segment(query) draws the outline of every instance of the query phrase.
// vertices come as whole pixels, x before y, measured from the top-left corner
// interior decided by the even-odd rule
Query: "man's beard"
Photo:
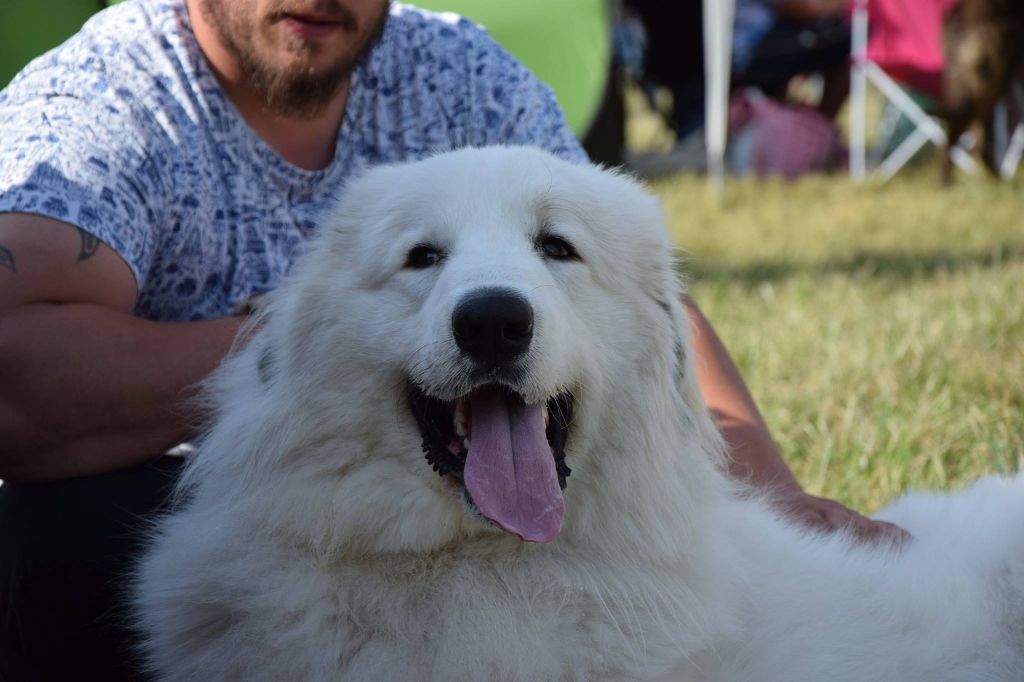
[[[231,12],[234,8],[231,0],[202,0],[201,8],[207,21],[213,26],[222,45],[237,58],[244,75],[263,98],[267,110],[273,114],[285,117],[311,119],[321,114],[377,43],[382,35],[389,13],[390,1],[385,3],[381,13],[371,31],[365,35],[364,43],[354,55],[344,55],[324,70],[300,70],[284,67],[269,60],[255,47],[252,33],[237,29],[245,24]],[[317,7],[318,11],[338,15],[345,27],[354,25],[356,21],[348,9],[331,0],[321,0]],[[301,56],[311,55],[318,47],[295,37],[290,47],[292,52]]]

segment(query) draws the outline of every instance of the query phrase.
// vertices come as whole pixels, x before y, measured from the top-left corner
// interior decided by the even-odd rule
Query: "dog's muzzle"
[[[491,286],[470,292],[456,306],[451,317],[451,332],[462,357],[459,367],[464,376],[449,376],[450,384],[466,386],[465,392],[453,399],[440,400],[412,382],[409,388],[410,406],[423,435],[423,448],[428,462],[441,476],[450,476],[461,484],[465,498],[482,515],[502,529],[526,541],[547,542],[559,534],[564,508],[562,494],[569,471],[563,456],[574,405],[571,393],[562,392],[529,404],[518,388],[529,359],[528,352],[534,337],[534,310],[528,301],[514,290]]]

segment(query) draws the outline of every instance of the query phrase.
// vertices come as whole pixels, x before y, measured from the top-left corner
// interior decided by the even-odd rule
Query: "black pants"
[[[181,458],[163,456],[133,468],[98,475],[45,483],[21,484],[6,483],[0,487],[0,680],[15,682],[90,680],[114,681],[143,679],[134,650],[137,641],[129,624],[128,592],[129,576],[138,557],[146,525],[153,515],[164,509],[182,465]]]

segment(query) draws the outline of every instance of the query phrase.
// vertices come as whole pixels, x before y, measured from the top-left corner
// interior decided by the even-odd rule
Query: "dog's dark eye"
[[[541,236],[538,241],[538,247],[546,257],[558,260],[580,260],[580,257],[572,245],[567,241],[561,238],[550,235],[545,236]]]
[[[409,250],[404,267],[415,269],[423,269],[431,267],[440,263],[443,259],[444,254],[440,249],[427,245],[419,245]]]

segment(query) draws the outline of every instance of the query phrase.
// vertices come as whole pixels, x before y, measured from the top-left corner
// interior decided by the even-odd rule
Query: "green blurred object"
[[[611,24],[607,0],[421,0],[412,4],[435,11],[450,11],[463,15],[484,26],[498,42],[521,61],[541,80],[552,88],[577,136],[582,137],[589,131],[599,110],[609,78],[611,58]]]
[[[5,87],[9,82],[29,61],[60,44],[79,30],[84,22],[95,13],[109,4],[116,4],[102,0],[0,0],[0,88]]]

